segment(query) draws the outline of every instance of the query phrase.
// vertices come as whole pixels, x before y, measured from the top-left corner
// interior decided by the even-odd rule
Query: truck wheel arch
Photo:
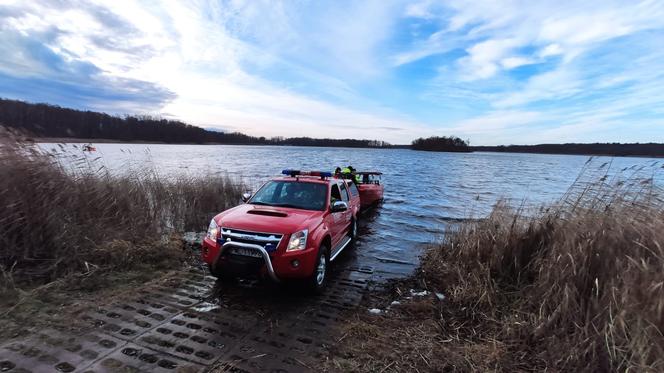
[[[329,249],[327,250],[331,250],[331,238],[329,234],[326,234],[321,241],[321,244],[318,246],[320,247],[324,245],[325,246]]]

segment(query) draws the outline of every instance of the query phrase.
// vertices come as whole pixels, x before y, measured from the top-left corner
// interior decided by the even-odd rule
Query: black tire
[[[234,280],[234,277],[217,269],[215,269],[212,265],[208,264],[209,271],[212,276],[216,277],[218,281],[228,282]]]
[[[351,220],[351,224],[349,228],[348,234],[351,239],[351,242],[354,242],[356,239],[358,231],[358,225],[356,217]]]
[[[207,264],[209,271],[210,274],[215,277],[219,278],[221,275],[221,273],[219,271],[215,270],[213,266],[211,264]]]
[[[313,272],[311,276],[307,281],[307,288],[310,293],[315,294],[322,294],[327,286],[329,274],[329,249],[324,244],[319,248],[315,267]],[[321,263],[323,263],[322,268],[322,275],[321,272]]]

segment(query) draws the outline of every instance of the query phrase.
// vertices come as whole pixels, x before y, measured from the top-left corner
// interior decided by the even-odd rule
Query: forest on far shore
[[[494,146],[475,146],[471,148],[476,151],[519,153],[563,154],[586,155],[628,156],[637,156],[664,157],[664,144],[660,143],[567,143],[563,144],[553,144]]]
[[[454,136],[446,137],[448,136],[435,136],[427,138],[419,138],[412,141],[411,146],[413,150],[433,151],[452,152],[471,152],[472,150],[469,145],[469,142]]]
[[[16,100],[0,99],[0,125],[19,130],[35,138],[65,138],[93,140],[111,140],[121,142],[157,142],[177,144],[189,143],[196,144],[275,145],[368,148],[408,148],[416,150],[455,152],[487,151],[493,152],[528,153],[595,155],[664,157],[664,143],[582,143],[492,146],[471,146],[468,142],[454,136],[436,136],[416,139],[409,145],[393,145],[383,141],[362,139],[342,139],[295,137],[259,137],[247,135],[240,132],[223,132],[207,130],[181,121],[147,116],[115,116],[104,113],[78,110],[42,103],[35,104]]]
[[[391,147],[389,143],[377,140],[347,139],[320,139],[304,137],[295,137],[291,138],[279,137],[268,138],[251,136],[238,132],[227,132],[211,131],[179,121],[147,116],[129,116],[121,117],[97,112],[76,110],[42,103],[36,104],[14,100],[0,99],[0,125],[21,130],[36,138],[64,138],[117,140],[124,142],[135,142],[140,141],[151,142],[204,144],[208,143],[221,144],[314,146],[343,147]]]

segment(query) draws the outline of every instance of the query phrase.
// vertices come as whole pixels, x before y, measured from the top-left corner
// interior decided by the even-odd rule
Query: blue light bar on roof
[[[304,171],[296,170],[284,169],[286,170],[282,170],[282,174],[292,176],[290,177],[299,176],[317,176],[322,178],[325,177],[332,177],[332,173],[330,172],[316,171]]]

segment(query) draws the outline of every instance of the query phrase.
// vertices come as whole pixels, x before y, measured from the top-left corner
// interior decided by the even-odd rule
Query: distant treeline
[[[411,148],[415,150],[433,151],[450,152],[468,152],[472,151],[469,146],[468,142],[453,136],[448,137],[444,136],[440,137],[435,135],[434,137],[424,138],[419,138],[413,141],[412,140]]]
[[[561,154],[594,155],[625,156],[639,156],[664,157],[664,144],[658,143],[633,143],[629,144],[613,143],[567,143],[564,144],[515,145],[503,146],[472,146],[473,151],[503,152],[526,153]]]
[[[0,99],[0,125],[22,130],[35,137],[95,139],[104,139],[130,142],[137,141],[175,143],[203,143],[267,145],[318,146],[345,147],[390,147],[390,143],[374,140],[340,139],[316,139],[304,137],[289,138],[279,137],[270,138],[250,136],[239,132],[223,132],[211,131],[175,120],[171,120],[146,116],[132,116],[120,117],[97,112],[75,110],[47,104],[36,104],[13,100]]]
[[[503,146],[470,146],[468,142],[453,136],[421,138],[413,141],[411,145],[392,145],[386,142],[374,140],[340,139],[319,139],[304,137],[275,137],[271,138],[250,136],[239,132],[222,132],[212,131],[178,121],[146,116],[130,116],[120,117],[97,112],[75,110],[47,104],[35,104],[14,100],[0,99],[0,125],[18,129],[36,138],[56,138],[101,139],[125,142],[135,142],[139,141],[173,143],[268,145],[373,148],[411,148],[417,150],[456,152],[484,151],[499,152],[596,155],[664,157],[664,144],[650,143],[622,144],[618,143],[517,145]]]
[[[444,136],[441,137],[435,136],[427,138],[420,138],[413,141],[411,145],[412,149],[417,150],[451,152],[471,152],[475,151],[498,152],[525,153],[559,154],[582,155],[634,156],[659,157],[664,157],[664,144],[658,143],[633,143],[629,144],[615,143],[577,143],[555,144],[522,145],[496,146],[470,146],[469,142],[453,136],[448,137]]]

